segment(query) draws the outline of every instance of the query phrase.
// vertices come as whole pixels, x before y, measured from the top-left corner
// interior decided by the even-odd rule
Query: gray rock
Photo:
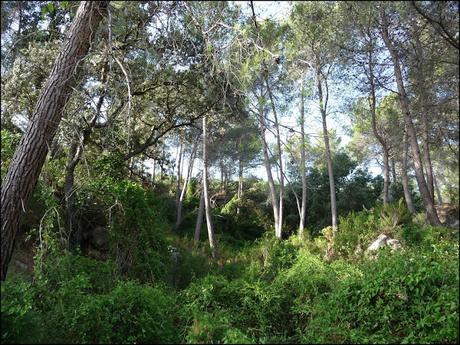
[[[382,247],[386,246],[386,245],[391,247],[393,251],[394,250],[400,249],[403,247],[402,246],[399,240],[390,238],[390,237],[384,234],[382,234],[367,248],[367,252],[374,251],[375,251]]]
[[[381,234],[367,249],[367,251],[373,251],[377,250],[382,247],[385,246],[389,238],[387,235],[383,234]]]
[[[386,244],[392,248],[392,250],[396,250],[402,248],[402,246],[399,240],[395,239],[389,239]]]
[[[97,249],[103,250],[107,249],[108,245],[108,231],[103,227],[97,226],[93,231],[91,235],[90,242],[91,245],[93,246]]]

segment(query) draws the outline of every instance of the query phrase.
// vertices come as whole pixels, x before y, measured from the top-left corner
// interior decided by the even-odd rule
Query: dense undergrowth
[[[326,238],[300,239],[295,236],[280,242],[267,233],[254,241],[229,240],[220,233],[220,259],[213,263],[205,238],[197,244],[186,234],[170,234],[166,203],[134,182],[105,183],[104,200],[93,199],[93,204],[118,205],[110,210],[110,255],[102,261],[58,248],[57,232],[50,231],[47,251],[37,251],[33,278],[13,274],[1,288],[2,342],[68,343],[287,343],[455,343],[458,339],[458,232],[445,228],[435,228],[414,222],[401,203],[350,214],[340,220],[340,231],[334,245],[335,255],[329,260],[324,260],[327,244]],[[384,248],[376,255],[367,255],[362,251],[381,231],[401,240],[404,249],[394,252]]]

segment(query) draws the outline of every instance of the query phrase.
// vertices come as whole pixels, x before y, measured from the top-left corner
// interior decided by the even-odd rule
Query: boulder
[[[402,246],[399,240],[395,239],[391,239],[387,240],[386,244],[392,248],[392,250],[396,250],[402,248]]]
[[[367,251],[373,251],[377,250],[382,247],[385,246],[389,238],[387,235],[383,234],[381,234],[367,249]]]
[[[384,234],[380,234],[378,238],[367,248],[367,251],[375,251],[382,247],[386,246],[386,245],[390,246],[393,250],[401,249],[403,247],[402,246],[399,240],[390,238],[390,237]]]
[[[108,248],[108,232],[106,228],[98,226],[93,231],[90,238],[90,244],[95,248],[99,250],[107,250]]]

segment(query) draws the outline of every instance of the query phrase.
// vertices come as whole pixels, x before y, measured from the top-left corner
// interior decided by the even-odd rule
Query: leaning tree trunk
[[[209,197],[208,174],[207,146],[207,118],[206,114],[203,118],[203,188],[206,220],[207,224],[209,242],[213,258],[217,259],[218,255],[217,240],[215,237],[214,229],[212,219],[210,201]]]
[[[320,68],[318,64],[316,66],[316,80],[319,98],[320,104],[320,110],[322,118],[323,132],[324,141],[327,164],[329,179],[330,192],[331,210],[332,221],[333,237],[337,232],[337,209],[336,202],[335,185],[330,147],[329,140],[327,125],[326,116],[327,116],[323,96]]]
[[[427,218],[431,225],[441,225],[434,204],[433,200],[425,179],[420,151],[414,126],[409,108],[409,104],[404,85],[399,58],[398,54],[390,39],[388,32],[388,23],[386,15],[382,7],[381,12],[382,21],[383,25],[382,36],[386,46],[391,56],[393,62],[394,72],[398,89],[399,99],[401,109],[404,116],[406,126],[409,137],[409,141],[412,151],[413,158],[417,182],[422,199],[426,210]]]
[[[69,31],[68,37],[55,61],[52,71],[40,95],[28,128],[22,137],[7,173],[2,183],[1,202],[2,227],[1,232],[1,266],[0,279],[5,280],[19,224],[19,217],[25,208],[36,184],[50,146],[57,130],[66,104],[71,94],[72,88],[76,83],[83,59],[88,51],[95,32],[108,3],[103,1],[81,2]]]
[[[301,137],[301,147],[300,171],[302,186],[301,208],[300,212],[299,231],[299,236],[302,238],[304,234],[305,223],[306,211],[306,195],[307,191],[306,180],[305,163],[306,159],[305,154],[305,121],[304,98],[304,82],[302,77],[301,81],[301,85],[300,110],[300,115]]]

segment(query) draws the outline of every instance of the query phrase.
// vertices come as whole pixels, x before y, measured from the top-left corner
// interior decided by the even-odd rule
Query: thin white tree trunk
[[[201,230],[203,218],[204,210],[204,194],[203,189],[200,194],[200,200],[198,212],[195,229],[194,238],[195,243],[199,241],[200,237]]]
[[[278,222],[279,213],[277,197],[276,189],[274,183],[268,151],[267,143],[265,138],[266,124],[264,116],[264,111],[262,102],[260,101],[259,109],[259,113],[260,133],[263,149],[264,161],[270,193],[270,198],[272,203],[272,207],[274,216],[275,234],[278,232],[278,228],[279,220]]]
[[[182,212],[183,202],[185,197],[188,184],[192,173],[197,147],[198,141],[198,137],[197,139],[194,143],[190,156],[189,166],[187,172],[177,205],[177,214],[175,228],[176,232],[178,230],[182,221]]]
[[[284,186],[284,177],[282,156],[281,141],[280,135],[278,118],[277,113],[272,94],[271,89],[266,76],[265,77],[265,81],[270,101],[275,121],[275,125],[277,145],[278,152],[279,170],[280,174],[279,175],[280,186],[279,195],[278,222],[276,229],[275,234],[278,239],[282,238],[283,213],[283,208]]]
[[[214,229],[212,219],[210,201],[209,197],[208,174],[207,148],[207,147],[207,114],[203,118],[203,180],[203,187],[204,197],[205,211],[208,233],[208,237],[213,259],[217,259],[218,255],[217,240],[215,237]]]
[[[237,194],[238,200],[238,204],[236,212],[238,214],[240,214],[240,209],[239,205],[241,201],[241,199],[243,195],[243,165],[241,149],[242,141],[242,137],[239,138],[239,142],[238,149],[240,150],[239,154],[239,158],[238,167],[239,167],[238,174],[238,189]]]
[[[401,167],[401,176],[404,194],[406,205],[409,211],[414,215],[416,211],[415,209],[410,191],[409,184],[409,180],[407,171],[408,167],[408,138],[407,140],[408,135],[405,129],[403,140],[403,155]]]
[[[331,211],[332,221],[333,237],[337,232],[337,209],[336,202],[335,185],[332,162],[329,140],[326,118],[327,115],[326,110],[326,105],[323,98],[322,83],[320,67],[317,61],[316,68],[316,80],[319,98],[321,116],[322,116],[323,133],[325,148],[329,180],[330,191]]]
[[[182,138],[180,138],[180,143],[176,162],[177,168],[177,175],[176,194],[176,211],[178,208],[182,180],[181,171],[182,160],[183,150],[183,145]]]
[[[301,148],[300,171],[302,186],[301,208],[300,212],[299,235],[302,238],[304,234],[305,223],[306,211],[306,199],[307,193],[306,176],[305,165],[306,161],[305,152],[305,121],[304,98],[304,81],[302,76],[301,81],[301,85],[300,110],[300,115],[301,137]]]

